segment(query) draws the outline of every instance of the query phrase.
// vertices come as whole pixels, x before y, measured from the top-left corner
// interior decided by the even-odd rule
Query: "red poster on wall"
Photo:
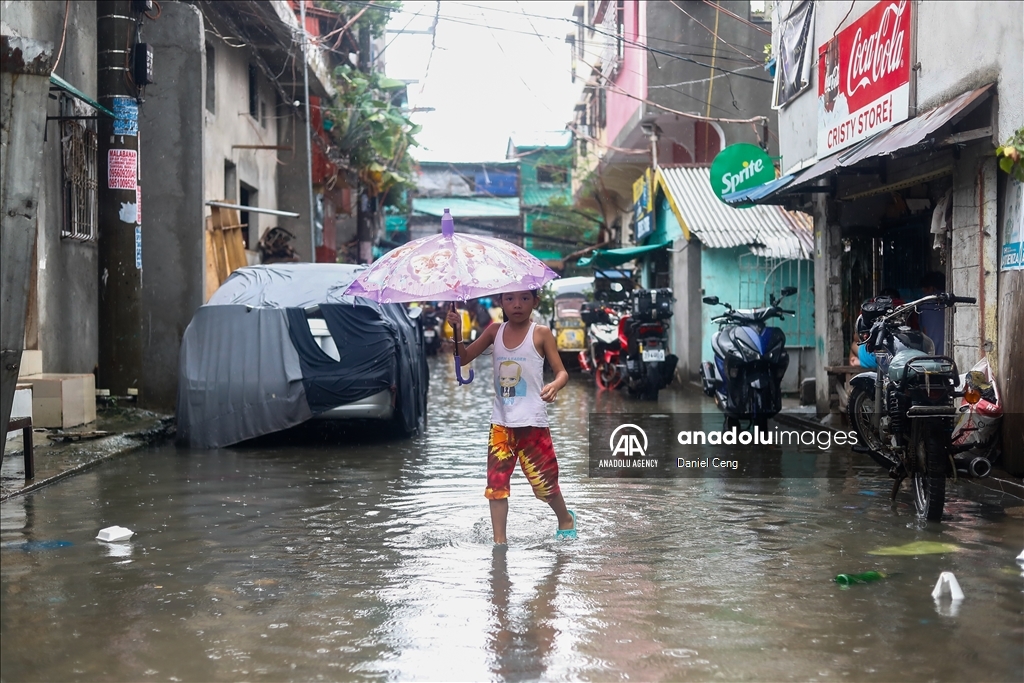
[[[135,190],[137,185],[138,151],[129,149],[109,149],[108,154],[108,189]]]
[[[909,117],[911,16],[912,4],[907,0],[886,0],[878,3],[854,23],[818,48],[818,156],[824,157],[867,138]]]

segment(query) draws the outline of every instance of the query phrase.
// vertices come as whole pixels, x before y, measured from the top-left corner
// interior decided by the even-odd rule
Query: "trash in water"
[[[918,541],[899,546],[892,546],[880,548],[867,553],[872,555],[895,556],[910,556],[932,554],[941,554],[960,551],[960,547],[954,544],[929,541]]]
[[[1024,564],[1024,550],[1022,550],[1020,554],[1016,557],[1016,562]]]
[[[867,583],[886,578],[886,574],[874,570],[853,574],[840,574],[835,577],[834,581],[842,587],[846,588],[856,583]]]
[[[106,542],[116,542],[130,539],[134,532],[124,527],[116,526],[112,526],[100,530],[96,538],[99,540]]]
[[[964,599],[964,594],[956,578],[952,572],[942,572],[931,594],[934,599],[938,600],[944,593],[948,591],[953,601],[959,601]]]

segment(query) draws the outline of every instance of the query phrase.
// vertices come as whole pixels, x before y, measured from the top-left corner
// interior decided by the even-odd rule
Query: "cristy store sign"
[[[911,17],[912,3],[907,0],[889,0],[878,3],[853,24],[819,47],[818,92],[818,155],[823,158],[909,118]]]

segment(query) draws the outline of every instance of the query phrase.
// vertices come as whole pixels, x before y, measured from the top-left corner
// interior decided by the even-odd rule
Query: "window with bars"
[[[86,241],[95,241],[98,209],[97,196],[98,189],[97,170],[97,137],[94,120],[64,120],[61,124],[62,169],[64,213],[61,236]]]

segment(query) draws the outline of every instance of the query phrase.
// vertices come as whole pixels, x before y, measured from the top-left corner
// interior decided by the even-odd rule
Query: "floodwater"
[[[550,411],[566,501],[578,514],[579,540],[555,542],[555,520],[547,506],[534,498],[520,471],[513,480],[508,549],[493,549],[483,487],[490,370],[478,361],[476,382],[458,388],[447,356],[433,364],[428,433],[414,440],[398,440],[364,429],[306,429],[245,447],[203,452],[160,447],[129,455],[2,505],[2,668],[2,681],[467,680],[950,680],[1021,681],[1024,677],[1022,574],[1014,559],[1023,544],[1020,501],[954,487],[941,525],[917,521],[906,493],[892,506],[886,476],[862,456],[849,456],[842,477],[789,479],[594,479],[587,477],[587,413],[654,411],[615,393],[598,396],[584,380],[571,381]],[[876,556],[869,551],[921,541],[951,544],[942,555]],[[953,571],[967,597],[959,604],[929,595],[941,571]],[[697,390],[663,394],[658,411],[706,409]],[[841,590],[832,579],[837,573],[882,570],[886,579]],[[128,543],[108,544],[93,540],[99,528],[127,526],[136,533]]]

